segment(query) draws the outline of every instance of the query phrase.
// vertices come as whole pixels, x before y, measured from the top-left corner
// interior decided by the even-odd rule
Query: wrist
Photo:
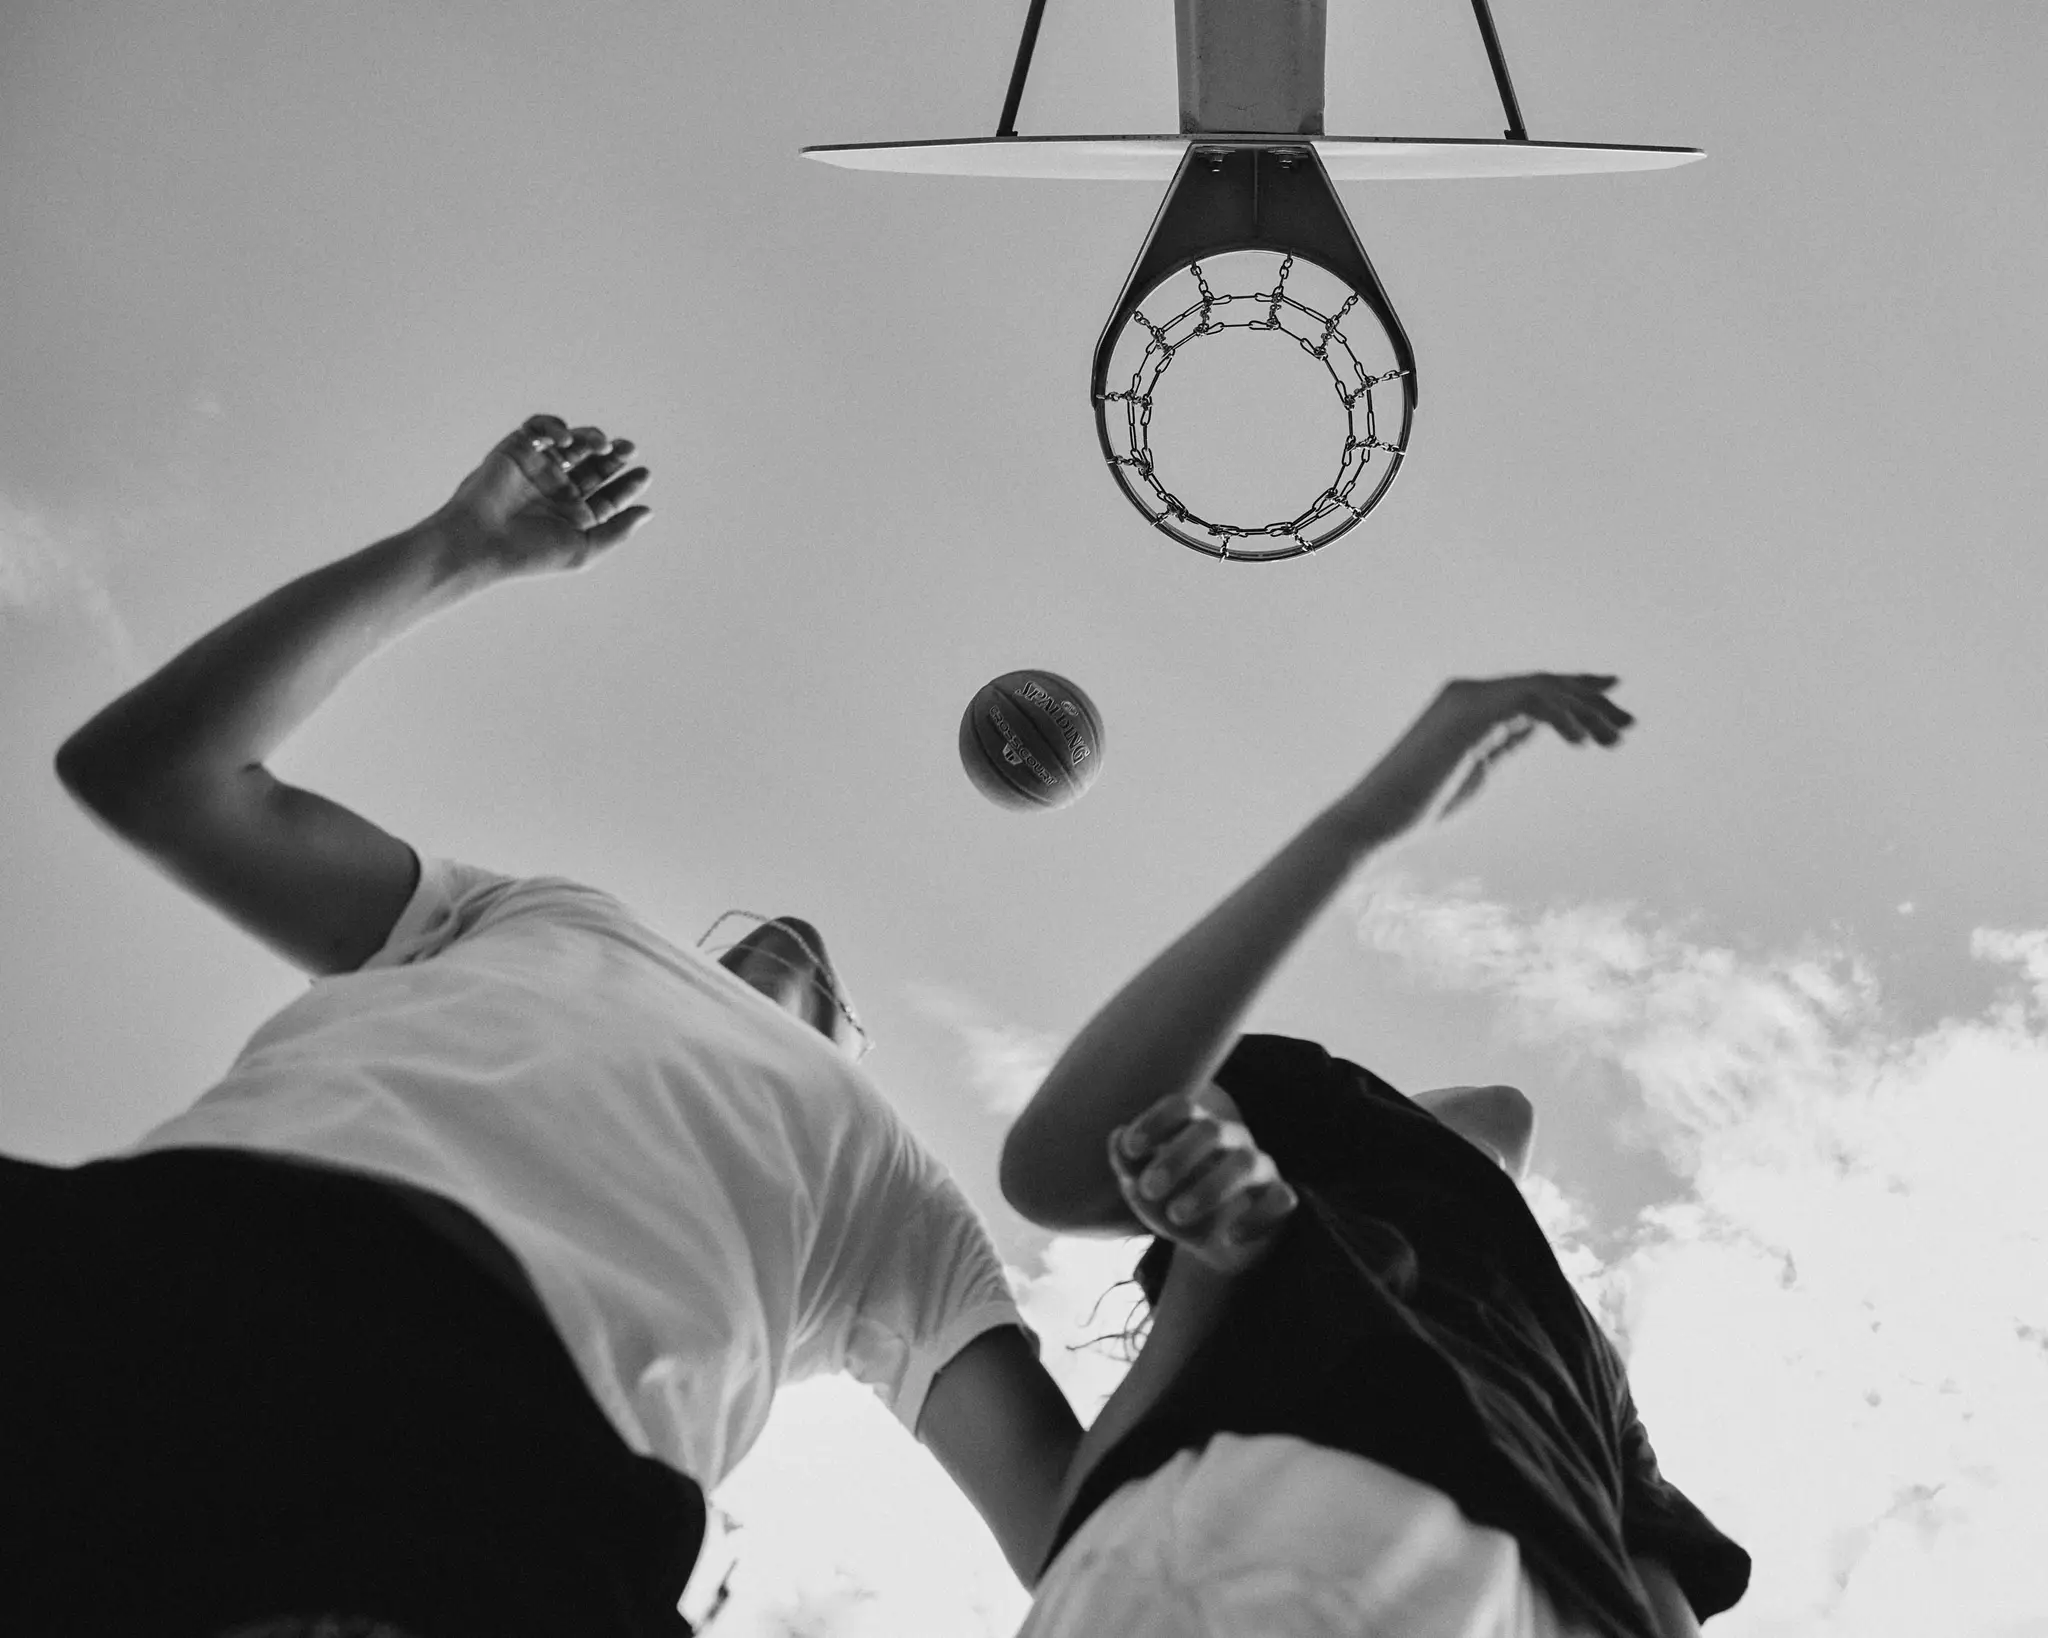
[[[1176,1245],[1160,1295],[1159,1308],[1170,1307],[1177,1313],[1207,1321],[1219,1310],[1238,1282],[1241,1274],[1220,1269],[1199,1258],[1184,1245]]]
[[[452,602],[497,583],[504,578],[502,558],[484,530],[472,519],[449,508],[442,508],[399,536],[409,556],[415,557],[433,590],[437,602]]]

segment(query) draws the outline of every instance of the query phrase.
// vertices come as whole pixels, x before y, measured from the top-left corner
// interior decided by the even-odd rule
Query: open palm
[[[611,440],[597,427],[570,428],[557,417],[536,414],[500,442],[462,482],[440,515],[492,567],[505,574],[560,572],[580,568],[631,533],[651,512],[634,501],[651,480],[647,468],[626,465],[634,447],[628,440]]]

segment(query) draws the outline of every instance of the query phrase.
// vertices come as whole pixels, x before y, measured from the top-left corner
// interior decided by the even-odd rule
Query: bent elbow
[[[1005,1201],[1029,1222],[1056,1233],[1144,1232],[1132,1220],[1107,1159],[1091,1166],[1092,1149],[1068,1135],[1033,1130],[1022,1116],[1005,1141],[998,1169],[998,1182]]]
[[[99,752],[86,729],[81,729],[65,740],[53,757],[53,768],[60,785],[79,805],[104,818],[121,803],[121,784],[107,764],[108,759]]]
[[[115,834],[133,841],[158,827],[165,813],[175,807],[179,782],[172,772],[149,766],[135,756],[96,737],[90,724],[69,737],[53,755],[55,776],[71,798]]]
[[[1085,1181],[1074,1175],[1071,1153],[1063,1153],[1062,1145],[1031,1125],[1028,1112],[1013,1125],[1004,1142],[998,1168],[999,1187],[1007,1204],[1033,1224],[1057,1232],[1072,1232],[1092,1220],[1076,1188]]]
[[[1043,1225],[1044,1198],[1028,1135],[1021,1120],[1006,1134],[998,1164],[999,1187],[1006,1204],[1030,1221]]]

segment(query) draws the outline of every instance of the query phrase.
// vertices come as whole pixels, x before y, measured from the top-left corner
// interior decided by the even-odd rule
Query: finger
[[[1474,762],[1456,788],[1440,807],[1437,813],[1438,822],[1448,819],[1476,796],[1484,784],[1489,763],[1482,759]]]
[[[1108,1145],[1110,1167],[1117,1185],[1134,1211],[1147,1228],[1156,1233],[1166,1233],[1166,1227],[1162,1221],[1155,1220],[1155,1207],[1139,1192],[1138,1181],[1153,1156],[1155,1146],[1142,1147],[1134,1156],[1123,1147],[1128,1127],[1115,1129],[1111,1134]]]
[[[1200,1173],[1216,1162],[1223,1150],[1215,1124],[1205,1119],[1192,1122],[1153,1153],[1150,1162],[1137,1174],[1135,1186],[1141,1198],[1157,1203],[1179,1192]]]
[[[579,446],[572,454],[571,468],[581,481],[592,487],[623,466],[631,449],[630,444],[615,443],[587,451]]]
[[[586,532],[586,538],[595,549],[604,550],[626,539],[652,515],[651,508],[642,505],[628,507],[613,517],[593,527]]]
[[[637,467],[612,479],[585,497],[595,521],[603,523],[622,511],[646,489],[652,478],[647,468]]]
[[[624,464],[623,460],[616,458],[609,452],[602,452],[585,458],[564,472],[571,486],[579,496],[590,497],[616,477]]]
[[[1557,724],[1568,723],[1573,731],[1565,737],[1577,744],[1589,739],[1603,745],[1615,744],[1620,735],[1620,728],[1598,704],[1600,697],[1560,687],[1548,702],[1556,713],[1554,717],[1545,712],[1545,720]]]
[[[1568,707],[1586,732],[1600,744],[1610,746],[1618,743],[1625,732],[1634,725],[1634,717],[1602,694],[1576,692],[1567,696]]]
[[[1610,674],[1576,674],[1553,680],[1578,703],[1623,722],[1633,720],[1630,714],[1609,696],[1620,679]]]
[[[1258,1151],[1243,1147],[1226,1147],[1211,1151],[1185,1174],[1181,1183],[1162,1196],[1143,1202],[1175,1234],[1203,1234],[1211,1231],[1224,1209],[1236,1207],[1247,1191],[1274,1176],[1270,1162]]]
[[[1242,1206],[1223,1221],[1224,1230],[1231,1241],[1241,1245],[1255,1243],[1277,1231],[1298,1207],[1299,1201],[1295,1191],[1286,1183],[1276,1180],[1244,1198]]]
[[[594,453],[600,453],[609,448],[610,441],[600,429],[594,426],[586,426],[573,429],[564,450],[571,465]]]
[[[560,418],[545,414],[537,414],[527,418],[515,437],[522,437],[531,442],[538,440],[553,446],[565,445],[570,436],[570,430]]]
[[[573,486],[569,481],[560,450],[547,437],[529,435],[523,430],[504,441],[501,450],[513,463],[538,495],[553,501],[574,500]]]
[[[1619,743],[1623,732],[1623,725],[1613,720],[1609,715],[1581,706],[1576,714],[1583,727],[1595,742],[1603,746],[1612,746]]]
[[[1532,716],[1525,715],[1506,719],[1495,726],[1489,738],[1475,749],[1457,786],[1436,810],[1436,819],[1440,822],[1449,818],[1474,798],[1482,788],[1494,764],[1511,754],[1533,736],[1538,725]]]
[[[1636,719],[1631,713],[1603,693],[1592,695],[1585,701],[1586,709],[1596,714],[1603,720],[1619,730],[1624,730],[1634,725]]]
[[[1216,1215],[1221,1209],[1258,1184],[1272,1177],[1271,1162],[1252,1150],[1233,1148],[1219,1151],[1211,1162],[1193,1178],[1161,1198],[1162,1215],[1177,1229],[1191,1229]]]
[[[605,449],[588,454],[576,463],[572,476],[586,494],[601,487],[626,467],[636,445],[627,440],[615,440]]]
[[[1498,727],[1491,742],[1483,747],[1480,753],[1482,761],[1489,765],[1511,754],[1533,737],[1538,724],[1527,715],[1509,720]]]
[[[1128,1159],[1141,1160],[1181,1130],[1196,1113],[1192,1095],[1172,1094],[1158,1100],[1122,1128],[1121,1151]]]
[[[1139,1194],[1131,1177],[1123,1173],[1118,1180],[1125,1205],[1137,1222],[1148,1232],[1186,1245],[1215,1238],[1217,1218],[1214,1214],[1199,1221],[1192,1217],[1170,1219],[1164,1202],[1145,1198]]]
[[[1580,744],[1588,737],[1587,731],[1578,721],[1563,697],[1559,693],[1539,687],[1531,688],[1521,703],[1524,713],[1547,725],[1569,743]]]

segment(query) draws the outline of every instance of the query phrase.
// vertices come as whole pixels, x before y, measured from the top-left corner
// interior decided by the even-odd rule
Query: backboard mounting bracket
[[[1312,145],[1231,146],[1194,136],[1099,340],[1091,374],[1091,394],[1102,393],[1117,335],[1148,294],[1168,276],[1202,257],[1252,249],[1291,254],[1321,266],[1357,292],[1385,328],[1399,368],[1412,373],[1416,364],[1408,338]]]
[[[1528,141],[1528,134],[1488,0],[1472,0],[1475,19],[1506,121],[1505,138],[1510,141]],[[1017,117],[1043,19],[1046,0],[1030,0],[996,132],[998,138],[1015,137]]]

